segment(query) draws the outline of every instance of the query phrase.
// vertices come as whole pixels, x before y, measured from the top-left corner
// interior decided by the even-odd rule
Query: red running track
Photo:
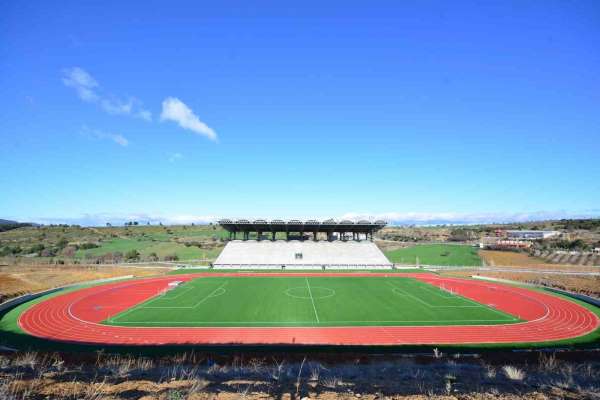
[[[451,290],[455,293],[480,303],[487,304],[507,313],[517,316],[526,322],[498,325],[414,326],[322,327],[126,327],[102,325],[100,322],[154,296],[174,281],[185,281],[204,276],[334,276],[387,276],[383,273],[347,273],[324,274],[296,273],[272,274],[227,273],[180,275],[121,282],[88,288],[57,296],[37,304],[26,311],[19,317],[19,325],[26,332],[37,337],[60,341],[93,344],[128,345],[152,345],[175,344],[181,345],[236,344],[360,345],[475,344],[499,343],[538,342],[552,341],[577,337],[592,332],[600,325],[600,319],[591,311],[573,302],[540,292],[488,282],[453,278],[443,278],[430,274],[394,274],[393,276],[413,277],[427,283]]]

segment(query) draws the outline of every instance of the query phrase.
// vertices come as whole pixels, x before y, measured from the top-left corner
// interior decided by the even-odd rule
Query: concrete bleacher
[[[279,269],[283,266],[287,269],[391,269],[393,265],[375,244],[369,241],[305,241],[296,240],[292,241],[271,241],[235,240],[229,242],[213,264],[214,268],[225,269]]]

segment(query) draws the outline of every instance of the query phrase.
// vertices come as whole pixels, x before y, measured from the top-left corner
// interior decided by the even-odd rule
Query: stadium
[[[230,240],[212,265],[204,269],[181,269],[168,276],[119,280],[56,291],[32,298],[10,311],[17,322],[19,332],[44,341],[88,345],[146,346],[169,345],[203,346],[222,345],[365,346],[463,345],[486,346],[490,345],[527,346],[573,343],[594,333],[600,325],[600,319],[592,306],[549,292],[527,287],[474,279],[443,277],[423,269],[400,269],[390,262],[372,240],[373,234],[386,225],[384,221],[344,221],[220,220],[220,224],[228,233]]]

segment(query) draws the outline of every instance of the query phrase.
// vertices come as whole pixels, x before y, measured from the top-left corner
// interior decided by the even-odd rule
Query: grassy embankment
[[[428,244],[426,245],[417,245],[385,252],[385,254],[390,261],[398,264],[411,265],[426,265],[449,266],[482,266],[482,261],[478,254],[478,248],[469,245],[447,244]]]

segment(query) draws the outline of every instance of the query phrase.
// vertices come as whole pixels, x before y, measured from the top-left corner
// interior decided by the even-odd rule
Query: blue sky
[[[130,218],[172,221],[200,221],[218,217],[325,217],[364,216],[403,220],[503,220],[566,216],[600,215],[600,3],[596,1],[380,2],[159,2],[7,2],[0,4],[0,188],[0,219],[97,223]]]

